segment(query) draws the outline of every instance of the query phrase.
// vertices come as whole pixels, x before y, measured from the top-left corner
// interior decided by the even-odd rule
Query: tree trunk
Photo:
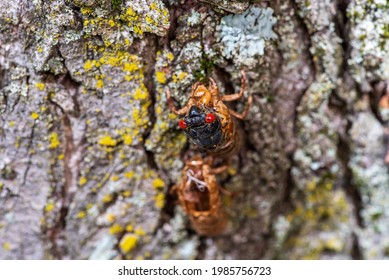
[[[7,259],[303,259],[381,259],[389,256],[389,177],[385,157],[388,149],[389,93],[387,82],[389,75],[389,2],[381,0],[310,0],[246,1],[192,0],[4,0],[0,5],[0,259]],[[239,111],[243,109],[250,93],[254,101],[247,119],[238,123],[244,133],[243,146],[239,153],[231,158],[229,172],[218,177],[218,182],[233,195],[222,197],[231,225],[227,232],[219,237],[198,236],[191,228],[187,215],[183,212],[171,190],[180,180],[184,161],[192,151],[197,151],[178,127],[178,118],[170,112],[165,95],[168,88],[180,107],[186,104],[192,86],[197,80],[206,83],[209,76],[215,79],[222,94],[239,92],[242,68],[247,74],[246,97],[230,106]]]

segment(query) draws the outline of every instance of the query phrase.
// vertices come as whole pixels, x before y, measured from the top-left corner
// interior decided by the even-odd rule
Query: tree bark
[[[385,159],[388,150],[389,92],[387,81],[389,74],[389,5],[387,1],[347,0],[222,1],[216,0],[4,0],[0,5],[0,259],[358,259],[381,259],[389,256],[389,176]],[[241,68],[248,77],[245,97],[231,106],[241,112],[250,93],[254,100],[247,119],[238,123],[244,133],[243,146],[238,155],[232,157],[228,173],[218,177],[219,183],[234,195],[224,196],[223,203],[232,225],[222,237],[197,236],[170,190],[180,180],[184,159],[197,150],[178,127],[178,118],[170,112],[165,94],[168,87],[180,107],[186,104],[192,86],[197,80],[206,83],[209,76],[215,79],[223,95],[240,91]]]

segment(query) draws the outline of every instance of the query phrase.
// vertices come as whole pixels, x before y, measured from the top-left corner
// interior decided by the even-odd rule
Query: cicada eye
[[[214,114],[212,113],[210,113],[206,115],[205,119],[206,123],[213,123],[211,122],[215,121],[216,118]]]
[[[187,124],[182,118],[179,122],[179,126],[182,130],[183,129],[187,128]]]

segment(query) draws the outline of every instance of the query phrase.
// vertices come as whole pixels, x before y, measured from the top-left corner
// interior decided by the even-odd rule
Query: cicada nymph
[[[222,234],[226,228],[228,220],[222,204],[221,193],[221,189],[216,179],[216,175],[226,170],[228,166],[223,166],[215,168],[212,167],[213,159],[210,157],[205,158],[204,160],[199,157],[194,157],[186,162],[182,174],[182,180],[175,188],[181,205],[183,209],[188,215],[193,229],[200,235],[213,236]]]
[[[243,112],[239,113],[227,107],[224,102],[233,101],[237,100],[243,96],[245,89],[246,79],[245,72],[242,71],[241,89],[239,93],[220,96],[218,87],[213,79],[209,78],[210,82],[208,87],[198,82],[193,85],[187,105],[179,110],[175,107],[169,91],[167,91],[167,98],[169,106],[173,113],[184,116],[179,122],[179,126],[185,133],[203,152],[226,158],[237,152],[240,147],[240,139],[233,117],[243,120],[247,115],[252,102],[252,98],[250,94],[247,104]]]

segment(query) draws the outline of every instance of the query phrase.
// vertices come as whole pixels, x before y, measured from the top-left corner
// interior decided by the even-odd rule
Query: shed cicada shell
[[[204,160],[197,156],[185,162],[185,166],[182,173],[182,179],[180,183],[174,187],[174,188],[178,195],[179,201],[183,209],[188,215],[193,229],[200,235],[213,236],[222,234],[226,228],[228,219],[222,205],[221,192],[221,188],[218,183],[215,175],[227,170],[227,166],[223,166],[216,168],[212,167],[213,161],[213,157],[206,157]]]

